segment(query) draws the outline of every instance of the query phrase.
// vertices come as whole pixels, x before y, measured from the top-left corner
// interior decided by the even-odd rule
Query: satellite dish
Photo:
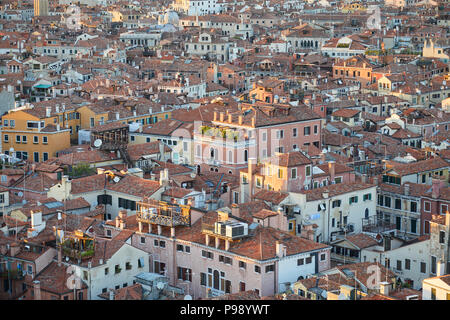
[[[162,282],[158,282],[156,285],[157,289],[162,290],[164,287],[164,283]]]
[[[102,140],[100,139],[96,139],[94,142],[94,146],[97,148],[99,148],[102,144]]]
[[[116,177],[114,177],[113,181],[116,183],[120,181],[120,178]]]
[[[192,300],[192,296],[190,295],[186,295],[184,298],[184,300]]]

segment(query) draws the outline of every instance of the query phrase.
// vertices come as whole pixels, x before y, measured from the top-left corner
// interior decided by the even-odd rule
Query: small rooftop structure
[[[190,207],[191,206],[168,203],[167,202],[150,199],[146,201],[138,202],[137,205],[137,221],[145,223],[171,227],[180,226],[190,226],[191,222]]]

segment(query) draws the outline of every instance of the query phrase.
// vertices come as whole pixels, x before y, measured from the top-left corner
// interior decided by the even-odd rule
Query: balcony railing
[[[150,203],[142,202],[138,203],[137,217],[137,221],[140,222],[155,224],[165,226],[172,227],[180,225],[189,226],[190,224],[190,208],[187,206],[170,204],[163,202],[154,201]]]

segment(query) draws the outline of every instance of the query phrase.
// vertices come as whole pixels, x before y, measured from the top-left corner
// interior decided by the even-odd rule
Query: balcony
[[[60,245],[61,245],[62,252],[64,256],[74,259],[78,259],[83,260],[88,259],[94,256],[95,252],[95,243],[94,239],[86,235],[80,231],[75,231],[75,234],[65,236],[62,241]]]
[[[396,225],[382,219],[381,217],[377,216],[370,216],[372,217],[362,219],[362,231],[365,232],[374,233],[378,234],[379,233],[395,231],[396,229]]]
[[[149,200],[146,202],[139,202],[137,205],[137,221],[151,224],[155,224],[163,226],[173,227],[181,225],[184,226],[190,226],[190,207],[186,205],[182,205],[172,204],[166,202],[154,200]]]

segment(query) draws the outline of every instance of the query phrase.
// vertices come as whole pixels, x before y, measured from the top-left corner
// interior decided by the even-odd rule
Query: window
[[[363,201],[371,200],[371,194],[370,193],[368,194],[363,195]]]
[[[9,135],[5,134],[4,137],[4,142],[9,142]]]
[[[16,143],[20,143],[21,139],[21,136],[20,135],[16,135]]]
[[[140,237],[140,243],[144,244],[145,242],[145,237]]]
[[[410,259],[405,259],[405,270],[410,270]]]
[[[242,261],[239,261],[239,268],[244,269],[246,269],[246,263]]]
[[[188,268],[178,267],[177,268],[177,275],[178,280],[189,281],[187,282],[192,282],[192,270]]]
[[[291,171],[291,179],[297,179],[297,168],[292,168]]]
[[[190,253],[190,246],[185,246],[185,251],[186,253]]]
[[[121,270],[120,265],[115,265],[115,274],[117,274],[121,272]]]
[[[33,136],[33,143],[39,143],[39,137],[37,136]]]
[[[240,281],[239,287],[239,291],[242,292],[246,291],[245,290],[245,282]]]
[[[410,210],[412,212],[417,212],[417,202],[413,201],[411,201],[411,205]]]
[[[109,273],[109,268],[105,268],[104,273],[105,271],[105,275],[108,275]]]
[[[256,273],[261,273],[261,270],[260,266],[255,265],[254,270]]]
[[[273,272],[274,270],[274,264],[270,265],[269,265],[265,267],[265,271],[266,273]]]
[[[8,125],[8,121],[6,118],[4,121],[4,126],[7,127]]]
[[[43,136],[42,139],[43,144],[47,144],[48,142],[48,137],[47,136]]]
[[[278,139],[282,139],[284,136],[284,130],[278,130],[276,133],[277,140]]]
[[[397,270],[401,271],[402,269],[402,261],[401,260],[397,260],[397,267],[396,265]]]
[[[391,198],[387,196],[385,196],[385,207],[386,207],[390,208],[391,206]]]
[[[431,256],[431,272],[432,274],[436,274],[437,258],[435,256]]]
[[[349,204],[356,203],[358,202],[358,196],[352,196],[354,197],[350,197],[349,200]]]
[[[306,170],[305,168],[306,172],[306,176],[310,176],[311,174],[311,166],[306,166]]]
[[[144,259],[143,258],[139,258],[138,261],[138,268],[140,268],[144,267]]]
[[[293,128],[293,137],[297,137],[297,128]]]
[[[209,259],[213,259],[213,253],[208,251],[202,250],[202,257],[209,258]]]
[[[311,129],[308,125],[307,127],[304,127],[304,134],[305,136],[309,136],[310,134],[310,130],[311,132],[310,128]]]
[[[302,257],[301,259],[297,259],[297,263],[298,267],[299,265],[303,265],[304,264],[304,260]]]
[[[443,244],[444,242],[445,244],[445,231],[440,231],[439,236],[439,243]]]
[[[278,177],[279,179],[283,179],[283,170],[282,169],[278,169]]]
[[[420,270],[422,270],[419,272],[423,273],[426,273],[426,264],[425,262],[421,262]]]
[[[305,260],[305,264],[310,264],[312,261],[312,257],[310,256],[311,257],[307,257]]]
[[[339,207],[341,206],[341,200],[334,200],[332,203],[332,208]]]
[[[15,120],[10,120],[10,127],[14,128],[15,126]]]
[[[323,252],[320,256],[320,261],[325,261],[326,259],[326,254],[324,253]]]
[[[314,125],[314,134],[317,134],[318,132],[318,125]]]
[[[445,215],[448,210],[448,205],[442,204],[441,207],[441,214],[444,214]]]
[[[436,300],[436,290],[435,288],[431,288],[431,300]]]
[[[132,268],[132,264],[131,266],[130,262],[126,262],[126,270],[131,270]]]
[[[401,199],[396,198],[395,201],[395,209],[401,210]]]
[[[182,252],[184,252],[184,246],[179,244],[177,246],[177,251]]]
[[[207,284],[207,277],[206,273],[200,273],[200,283],[202,286],[206,286]]]

